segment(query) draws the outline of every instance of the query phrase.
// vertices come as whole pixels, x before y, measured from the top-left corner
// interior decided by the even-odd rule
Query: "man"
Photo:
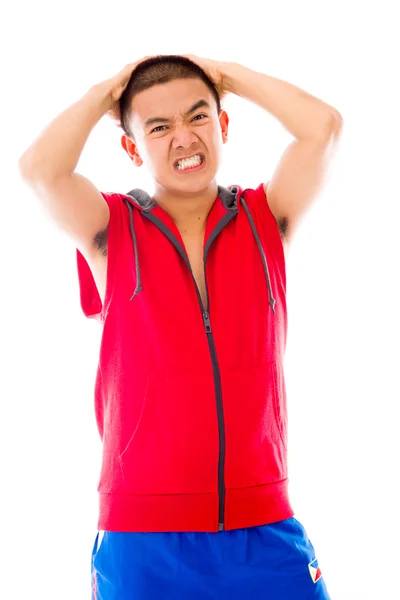
[[[20,160],[21,174],[45,203],[58,224],[72,236],[76,245],[82,308],[86,316],[100,319],[103,332],[95,390],[97,423],[103,443],[103,460],[99,485],[100,513],[92,560],[92,599],[239,599],[300,600],[329,598],[313,547],[302,525],[296,520],[288,497],[286,398],[283,361],[287,332],[285,254],[300,222],[322,185],[324,174],[340,136],[342,119],[337,110],[294,86],[236,64],[215,62],[190,55],[151,57],[126,66],[117,76],[98,85],[51,123]],[[270,181],[253,189],[219,187],[216,178],[230,122],[219,101],[227,93],[235,93],[273,113],[294,136]],[[106,112],[123,127],[122,146],[136,166],[147,165],[156,185],[153,196],[135,188],[127,194],[98,192],[91,183],[74,171],[91,129]]]

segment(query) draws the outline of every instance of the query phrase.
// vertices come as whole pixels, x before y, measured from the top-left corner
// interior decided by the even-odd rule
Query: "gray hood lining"
[[[251,213],[243,196],[239,194],[239,189],[236,185],[227,188],[218,185],[218,196],[227,210],[237,210],[240,202],[244,209],[250,224],[254,238],[258,248],[268,289],[269,300],[269,304],[273,313],[275,313],[275,307],[276,301],[273,295],[268,267],[266,257]],[[130,300],[133,300],[137,294],[143,290],[141,279],[139,255],[136,236],[133,221],[132,206],[128,199],[124,199],[129,211],[131,236],[133,241],[135,261],[136,287]],[[144,211],[148,212],[157,206],[153,198],[146,192],[140,189],[133,189],[127,195]]]

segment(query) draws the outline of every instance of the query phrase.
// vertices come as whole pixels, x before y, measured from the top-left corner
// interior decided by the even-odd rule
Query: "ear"
[[[121,138],[121,145],[133,162],[135,166],[142,166],[143,162],[138,152],[137,147],[134,141],[125,134]]]
[[[219,120],[221,128],[222,138],[224,145],[228,140],[228,134],[229,118],[225,110],[221,109],[221,110],[219,114]]]

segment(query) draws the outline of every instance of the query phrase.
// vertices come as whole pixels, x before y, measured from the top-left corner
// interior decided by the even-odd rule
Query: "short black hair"
[[[120,117],[121,126],[126,135],[133,137],[130,127],[129,122],[132,100],[135,95],[155,85],[166,83],[178,79],[191,79],[196,78],[202,80],[212,93],[215,99],[218,113],[221,111],[221,99],[218,91],[215,85],[202,68],[188,58],[178,55],[159,55],[148,59],[140,63],[133,72],[129,81],[120,99]]]

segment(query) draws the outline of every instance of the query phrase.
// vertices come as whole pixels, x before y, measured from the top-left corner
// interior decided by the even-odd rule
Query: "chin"
[[[217,173],[213,171],[208,170],[207,172],[200,173],[187,177],[180,177],[174,178],[174,181],[170,181],[171,187],[182,192],[195,193],[200,193],[214,183]]]

